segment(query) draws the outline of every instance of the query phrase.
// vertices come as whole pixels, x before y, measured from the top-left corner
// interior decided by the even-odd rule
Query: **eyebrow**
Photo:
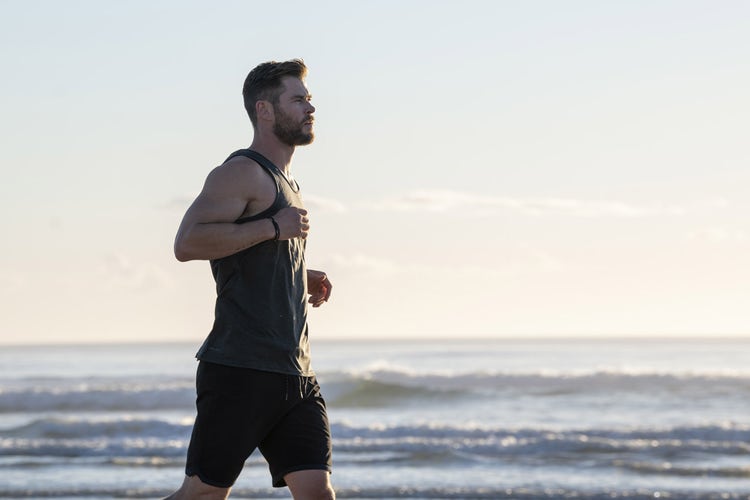
[[[300,94],[294,95],[293,94],[292,99],[302,98],[307,100],[311,100],[312,99],[312,95],[308,93],[306,94]]]

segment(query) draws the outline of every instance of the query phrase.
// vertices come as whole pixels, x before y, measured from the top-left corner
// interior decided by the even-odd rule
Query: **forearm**
[[[242,224],[230,223],[197,223],[180,230],[175,240],[174,250],[176,258],[180,261],[217,259],[228,256],[256,245],[264,241],[273,239],[276,233],[272,222],[268,219],[263,219]]]

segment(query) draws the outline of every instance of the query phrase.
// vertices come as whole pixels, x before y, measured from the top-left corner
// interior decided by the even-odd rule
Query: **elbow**
[[[174,252],[176,259],[180,262],[185,262],[190,261],[195,259],[196,257],[185,248],[182,246],[175,245]]]
[[[174,252],[175,258],[180,262],[186,262],[190,260],[191,260],[187,252],[186,253],[183,249],[179,248],[175,245]]]
[[[192,260],[193,258],[183,238],[179,234],[175,241],[174,246],[174,254],[176,259],[180,262],[186,262]]]
[[[192,260],[189,255],[185,252],[177,249],[176,247],[174,252],[176,259],[180,262],[186,262]]]

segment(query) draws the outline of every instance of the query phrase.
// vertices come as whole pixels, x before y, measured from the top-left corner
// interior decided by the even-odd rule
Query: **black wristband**
[[[274,227],[275,233],[275,237],[274,235],[273,241],[278,241],[280,237],[280,229],[278,224],[273,217],[269,217]]]

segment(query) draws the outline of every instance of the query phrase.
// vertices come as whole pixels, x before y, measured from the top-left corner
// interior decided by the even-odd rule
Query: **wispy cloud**
[[[104,278],[103,284],[110,289],[123,289],[141,292],[171,286],[172,282],[167,272],[154,263],[146,262],[133,263],[127,256],[118,253],[106,255],[100,264],[99,269]]]
[[[0,284],[0,295],[7,295],[8,297],[29,290],[31,285],[28,276],[21,271],[17,270],[11,270],[5,273],[3,277],[4,278]]]
[[[317,212],[330,212],[341,213],[347,211],[347,207],[342,203],[336,200],[309,194],[304,194],[304,202],[306,207]]]
[[[331,198],[322,197],[312,194],[303,193],[305,206],[309,209],[318,212],[325,212],[342,213],[347,211],[347,206],[343,203]],[[158,208],[162,210],[181,212],[185,212],[194,200],[195,196],[187,195],[176,196],[162,203]]]
[[[331,265],[337,268],[347,271],[351,271],[381,274],[391,274],[402,271],[406,268],[405,267],[389,260],[378,257],[361,254],[341,255],[343,254],[333,254],[327,258]]]
[[[499,210],[508,210],[533,215],[556,214],[583,217],[641,217],[655,215],[681,215],[685,213],[684,208],[666,204],[639,205],[610,200],[587,200],[567,198],[519,198],[496,196],[487,196],[447,190],[424,190],[411,192],[400,196],[366,204],[368,208],[384,211],[428,211],[441,212],[460,209],[484,209],[489,215]]]
[[[172,211],[182,212],[186,211],[196,196],[182,195],[184,196],[176,196],[168,200],[159,206],[158,208],[163,210]]]
[[[493,262],[488,262],[482,265],[460,261],[449,264],[432,265],[428,263],[418,263],[387,259],[377,256],[358,253],[345,255],[341,254],[334,254],[327,257],[323,263],[326,269],[354,273],[368,274],[383,277],[396,275],[427,276],[450,275],[454,278],[459,276],[464,277],[470,277],[485,280],[490,276],[506,276],[527,273],[555,273],[566,270],[567,266],[558,258],[543,250],[526,245],[518,245],[506,249],[498,254]]]
[[[500,211],[509,211],[530,215],[559,215],[594,218],[599,217],[610,217],[633,218],[653,216],[681,216],[692,210],[724,209],[728,206],[726,200],[713,200],[688,207],[658,202],[647,204],[639,204],[613,200],[599,200],[552,197],[525,197],[489,196],[457,191],[437,190],[418,190],[375,201],[364,201],[354,204],[351,208],[384,212],[445,212],[459,210],[478,210],[477,215],[494,215]],[[304,193],[304,200],[306,207],[314,212],[345,213],[349,211],[350,207],[344,203],[335,199]],[[164,203],[160,208],[170,210],[185,211],[193,200],[188,196],[178,196]]]
[[[688,234],[688,238],[691,240],[699,240],[708,241],[716,243],[745,243],[750,241],[750,233],[747,231],[742,229],[726,227],[709,227],[694,231],[693,231]]]

